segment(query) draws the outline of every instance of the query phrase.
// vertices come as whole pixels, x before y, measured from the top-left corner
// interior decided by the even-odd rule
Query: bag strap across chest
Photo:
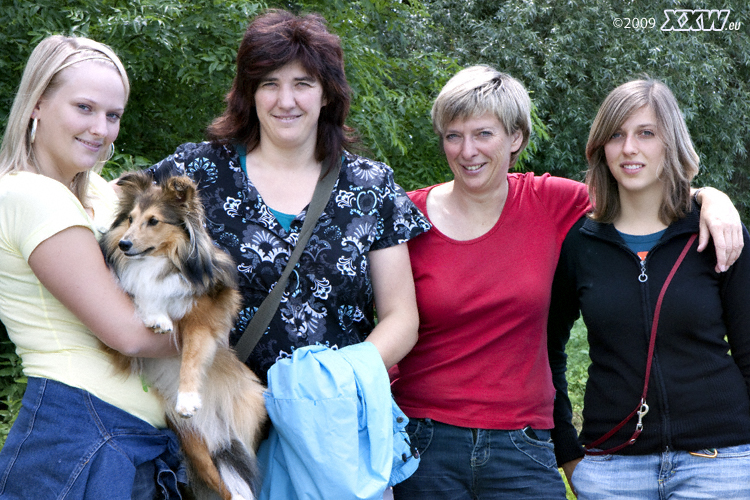
[[[289,277],[300,257],[315,227],[329,200],[340,171],[340,164],[336,162],[332,168],[328,168],[318,181],[295,246],[287,264],[281,276],[255,313],[235,347],[236,354],[243,363],[248,359],[253,350],[268,327],[278,308]]]

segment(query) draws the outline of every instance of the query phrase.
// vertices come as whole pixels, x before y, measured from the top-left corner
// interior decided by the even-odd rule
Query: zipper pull
[[[644,283],[648,280],[648,277],[646,273],[645,259],[640,259],[640,263],[641,271],[640,275],[638,277],[639,282]]]

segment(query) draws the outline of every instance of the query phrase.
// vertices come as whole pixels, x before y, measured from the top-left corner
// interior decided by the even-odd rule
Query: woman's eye
[[[91,107],[89,105],[83,104],[78,104],[77,107],[82,111],[87,111],[85,112],[91,111]]]
[[[121,115],[117,113],[109,113],[108,115],[107,113],[107,118],[109,121],[114,123],[120,121],[121,117]]]

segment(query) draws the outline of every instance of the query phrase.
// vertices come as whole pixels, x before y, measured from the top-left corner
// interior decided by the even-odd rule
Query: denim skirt
[[[25,498],[92,500],[147,500],[159,499],[180,500],[178,482],[184,482],[184,473],[180,466],[179,445],[175,435],[169,430],[156,428],[144,421],[95,397],[86,391],[45,378],[29,378],[21,409],[0,454],[0,500]]]

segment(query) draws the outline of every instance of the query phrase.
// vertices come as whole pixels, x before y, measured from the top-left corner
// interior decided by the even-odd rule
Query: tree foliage
[[[487,63],[520,79],[530,91],[535,105],[535,133],[521,168],[578,178],[585,169],[584,148],[591,122],[603,97],[618,84],[643,73],[665,80],[679,99],[704,167],[697,182],[727,190],[742,207],[744,215],[750,215],[750,177],[747,154],[750,143],[750,68],[749,8],[743,0],[727,0],[718,8],[730,10],[728,21],[740,29],[716,31],[662,31],[667,9],[695,9],[703,7],[699,2],[663,1],[647,5],[637,1],[589,0],[507,0],[352,0],[245,1],[235,0],[72,0],[62,3],[55,0],[4,0],[0,7],[0,125],[4,124],[24,64],[33,46],[49,33],[82,34],[110,44],[123,57],[134,87],[118,143],[117,163],[122,169],[153,162],[172,152],[180,142],[202,139],[205,126],[223,109],[223,97],[232,80],[234,53],[249,18],[268,5],[302,12],[317,11],[326,17],[332,30],[341,36],[346,56],[347,72],[355,95],[349,122],[357,128],[370,155],[391,164],[404,187],[413,188],[451,178],[429,120],[430,104],[443,84],[458,68],[477,63]],[[615,26],[617,20],[654,20],[644,28]]]
[[[341,37],[344,50],[347,77],[354,93],[349,122],[359,132],[366,155],[385,162],[395,169],[397,181],[408,189],[448,180],[450,173],[432,129],[429,113],[432,101],[448,78],[459,69],[453,60],[438,52],[420,50],[412,34],[416,19],[428,21],[428,14],[416,3],[409,5],[387,0],[349,2],[344,0],[304,0],[296,2],[280,2],[271,5],[290,9],[298,13],[318,12],[325,17],[331,30]]]
[[[586,168],[584,152],[590,126],[601,102],[615,86],[644,74],[663,80],[673,91],[679,102],[701,160],[702,172],[694,183],[715,186],[729,193],[740,206],[745,222],[750,222],[750,166],[747,154],[750,143],[750,9],[744,0],[727,0],[710,8],[730,10],[723,31],[662,31],[660,27],[678,26],[674,13],[669,23],[665,9],[705,9],[703,2],[663,1],[651,3],[631,1],[619,2],[608,0],[512,0],[501,2],[490,0],[424,0],[433,24],[443,31],[426,31],[427,47],[456,57],[460,65],[487,63],[520,79],[529,88],[541,119],[548,128],[550,140],[539,144],[539,150],[531,167],[536,171],[580,179]],[[695,15],[686,15],[686,26],[697,26]]]
[[[443,28],[435,25],[428,10],[419,1],[367,0],[352,2],[341,0],[301,0],[293,2],[272,2],[272,6],[286,8],[299,13],[318,12],[326,18],[331,29],[341,37],[346,59],[347,76],[354,93],[350,122],[359,131],[364,145],[372,157],[387,163],[394,169],[397,181],[408,190],[449,180],[452,176],[431,124],[430,111],[434,99],[446,81],[460,69],[455,57],[437,47],[431,48],[424,45],[426,32],[442,33]],[[546,137],[546,128],[533,109],[532,114],[534,121],[532,138],[527,150],[520,158],[516,168],[523,171],[536,149],[536,137]]]

